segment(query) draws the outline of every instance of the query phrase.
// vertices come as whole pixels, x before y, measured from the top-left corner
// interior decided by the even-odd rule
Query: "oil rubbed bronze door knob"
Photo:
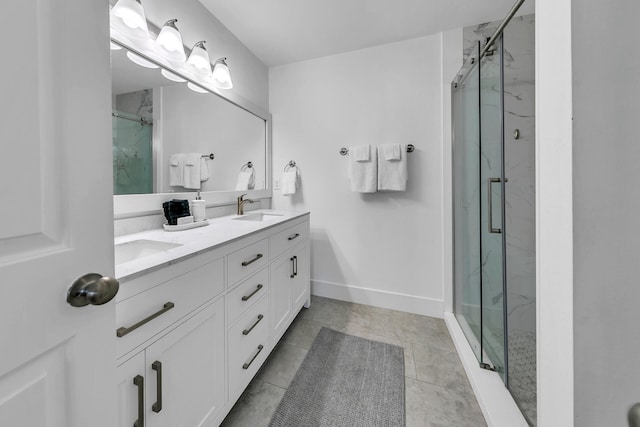
[[[110,301],[117,293],[119,289],[119,283],[115,278],[106,277],[96,273],[89,273],[77,279],[68,290],[67,297],[67,302],[74,307],[82,307],[88,305],[101,305]]]

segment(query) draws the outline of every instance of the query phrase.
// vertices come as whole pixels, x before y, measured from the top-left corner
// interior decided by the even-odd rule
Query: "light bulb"
[[[207,75],[207,76],[211,74],[211,66],[209,56],[204,45],[205,41],[198,41],[193,47],[190,55],[188,59],[187,58],[187,63],[191,65],[198,70],[199,73]]]
[[[182,40],[180,33],[176,25],[177,19],[171,19],[165,23],[155,41],[158,51],[169,60],[176,62],[180,62],[185,61],[186,57]]]
[[[143,67],[148,68],[155,69],[160,67],[154,63],[149,61],[138,55],[130,51],[127,52],[127,57],[133,62]]]
[[[163,68],[160,73],[166,78],[172,81],[181,83],[186,81],[186,80],[179,76]]]
[[[149,36],[146,18],[140,0],[118,0],[111,11],[112,16],[119,18],[124,23],[128,30],[127,33],[132,36],[138,38],[145,38]]]
[[[209,92],[208,90],[204,89],[197,85],[191,82],[188,82],[187,85],[188,88],[195,92],[201,93],[205,93],[205,94]]]
[[[113,51],[121,50],[122,48],[122,47],[112,42],[110,42],[110,50],[115,50]]]
[[[229,69],[226,63],[226,58],[220,58],[215,63],[212,76],[213,78],[214,85],[219,88],[224,89],[232,89],[233,85],[230,74]]]

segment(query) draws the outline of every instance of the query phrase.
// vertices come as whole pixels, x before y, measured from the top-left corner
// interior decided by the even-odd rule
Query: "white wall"
[[[282,209],[310,209],[312,234],[312,277],[314,293],[364,303],[437,316],[443,316],[443,207],[441,34],[272,68],[269,77],[270,111],[273,115],[274,179],[280,179],[283,166],[290,160],[295,160],[301,169],[302,187],[294,197],[283,197],[279,191],[274,191],[273,206]],[[350,192],[347,171],[348,158],[338,155],[339,148],[363,143],[380,144],[390,142],[413,143],[417,150],[408,156],[409,180],[407,191],[403,193],[378,193],[364,195]]]
[[[264,109],[268,109],[268,69],[252,52],[197,0],[147,0],[143,1],[146,18],[160,28],[168,19],[178,18],[178,27],[182,35],[184,44],[190,47],[199,40],[207,40],[206,46],[212,62],[221,57],[227,57],[234,85],[232,91]]]
[[[574,136],[573,154],[574,262],[573,266],[574,288],[575,426],[626,426],[626,415],[629,407],[640,400],[640,293],[638,270],[640,255],[640,223],[637,218],[640,207],[640,148],[637,124],[640,113],[640,56],[637,52],[637,20],[640,15],[640,3],[636,0],[617,0],[605,2],[574,0],[572,4],[573,76],[573,114]]]

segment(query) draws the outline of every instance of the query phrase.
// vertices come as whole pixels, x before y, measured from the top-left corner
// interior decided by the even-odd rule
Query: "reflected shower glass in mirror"
[[[111,51],[112,96],[113,174],[115,195],[182,192],[196,190],[199,185],[201,191],[265,190],[266,172],[266,121],[259,117],[210,92],[202,90],[198,92],[189,88],[186,82],[168,70],[142,66],[130,60],[125,49]],[[198,153],[200,161],[200,179],[194,179],[190,170]],[[253,172],[253,178],[248,180],[246,171]],[[246,167],[249,161],[253,167]]]

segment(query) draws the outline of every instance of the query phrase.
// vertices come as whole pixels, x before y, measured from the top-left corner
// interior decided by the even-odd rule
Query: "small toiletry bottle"
[[[201,199],[199,190],[197,196],[195,200],[191,201],[191,213],[194,218],[194,222],[198,222],[202,221],[206,219],[206,201]]]

